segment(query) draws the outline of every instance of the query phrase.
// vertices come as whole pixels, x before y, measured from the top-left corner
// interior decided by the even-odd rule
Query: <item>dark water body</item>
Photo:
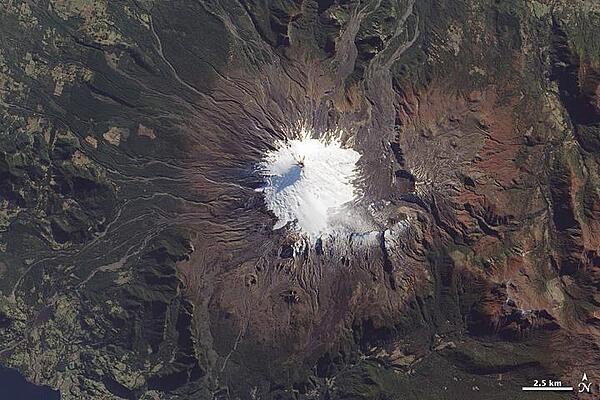
[[[46,386],[39,386],[29,382],[16,370],[0,366],[0,400],[60,400],[60,393]]]

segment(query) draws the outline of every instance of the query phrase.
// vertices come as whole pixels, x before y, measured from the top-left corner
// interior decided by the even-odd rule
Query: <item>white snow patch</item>
[[[356,175],[356,164],[360,157],[359,153],[350,148],[344,148],[338,140],[323,140],[311,138],[306,134],[301,138],[278,143],[278,148],[266,154],[259,166],[261,172],[267,179],[267,185],[260,190],[264,193],[266,204],[278,219],[273,229],[278,229],[290,222],[295,222],[295,227],[315,240],[325,233],[334,232],[338,220],[342,217],[344,206],[356,198],[357,192],[353,182]]]

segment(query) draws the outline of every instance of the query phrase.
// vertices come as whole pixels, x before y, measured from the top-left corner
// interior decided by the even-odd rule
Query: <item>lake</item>
[[[14,369],[7,368],[0,365],[0,398],[14,400],[60,400],[60,393],[46,386],[39,386],[31,383],[26,380],[21,373]]]

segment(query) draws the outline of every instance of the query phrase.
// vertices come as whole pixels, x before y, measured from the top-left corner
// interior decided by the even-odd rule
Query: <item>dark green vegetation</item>
[[[0,363],[20,370],[29,380],[61,390],[62,399],[499,399],[537,398],[519,388],[543,377],[575,381],[583,369],[599,379],[600,217],[598,156],[600,149],[600,9],[595,1],[389,0],[108,1],[104,0],[0,1]],[[257,183],[248,164],[265,146],[260,137],[235,138],[244,123],[281,138],[289,99],[307,98],[326,109],[318,123],[338,121],[371,129],[356,143],[388,143],[395,176],[409,188],[426,181],[432,188],[416,198],[388,195],[394,206],[415,209],[419,235],[407,245],[410,258],[389,261],[386,251],[365,271],[339,271],[334,263],[318,275],[326,290],[289,266],[296,264],[276,248],[290,246],[271,232],[259,197],[234,197],[238,189],[250,194]],[[267,228],[221,233],[224,213],[234,220],[255,209]],[[251,89],[253,79],[266,86],[287,73],[298,87],[282,79],[281,92]],[[268,261],[249,254],[264,247],[263,238],[271,239],[275,248]],[[214,188],[220,169],[240,187]],[[314,94],[331,80],[331,97]],[[257,102],[231,95],[247,90]],[[251,151],[239,151],[247,143],[258,143]],[[245,248],[227,242],[248,241]],[[369,161],[384,158],[375,151]]]

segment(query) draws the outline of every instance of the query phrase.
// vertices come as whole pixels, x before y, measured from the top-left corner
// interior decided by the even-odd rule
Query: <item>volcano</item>
[[[597,43],[600,8],[590,0],[489,1],[485,0],[84,0],[14,0],[0,3],[0,365],[0,373],[22,374],[33,393],[43,389],[63,399],[355,400],[384,399],[507,399],[536,398],[520,388],[544,381],[575,388],[584,375],[594,384],[600,376],[600,167],[600,47]],[[562,396],[544,388],[544,399]]]

